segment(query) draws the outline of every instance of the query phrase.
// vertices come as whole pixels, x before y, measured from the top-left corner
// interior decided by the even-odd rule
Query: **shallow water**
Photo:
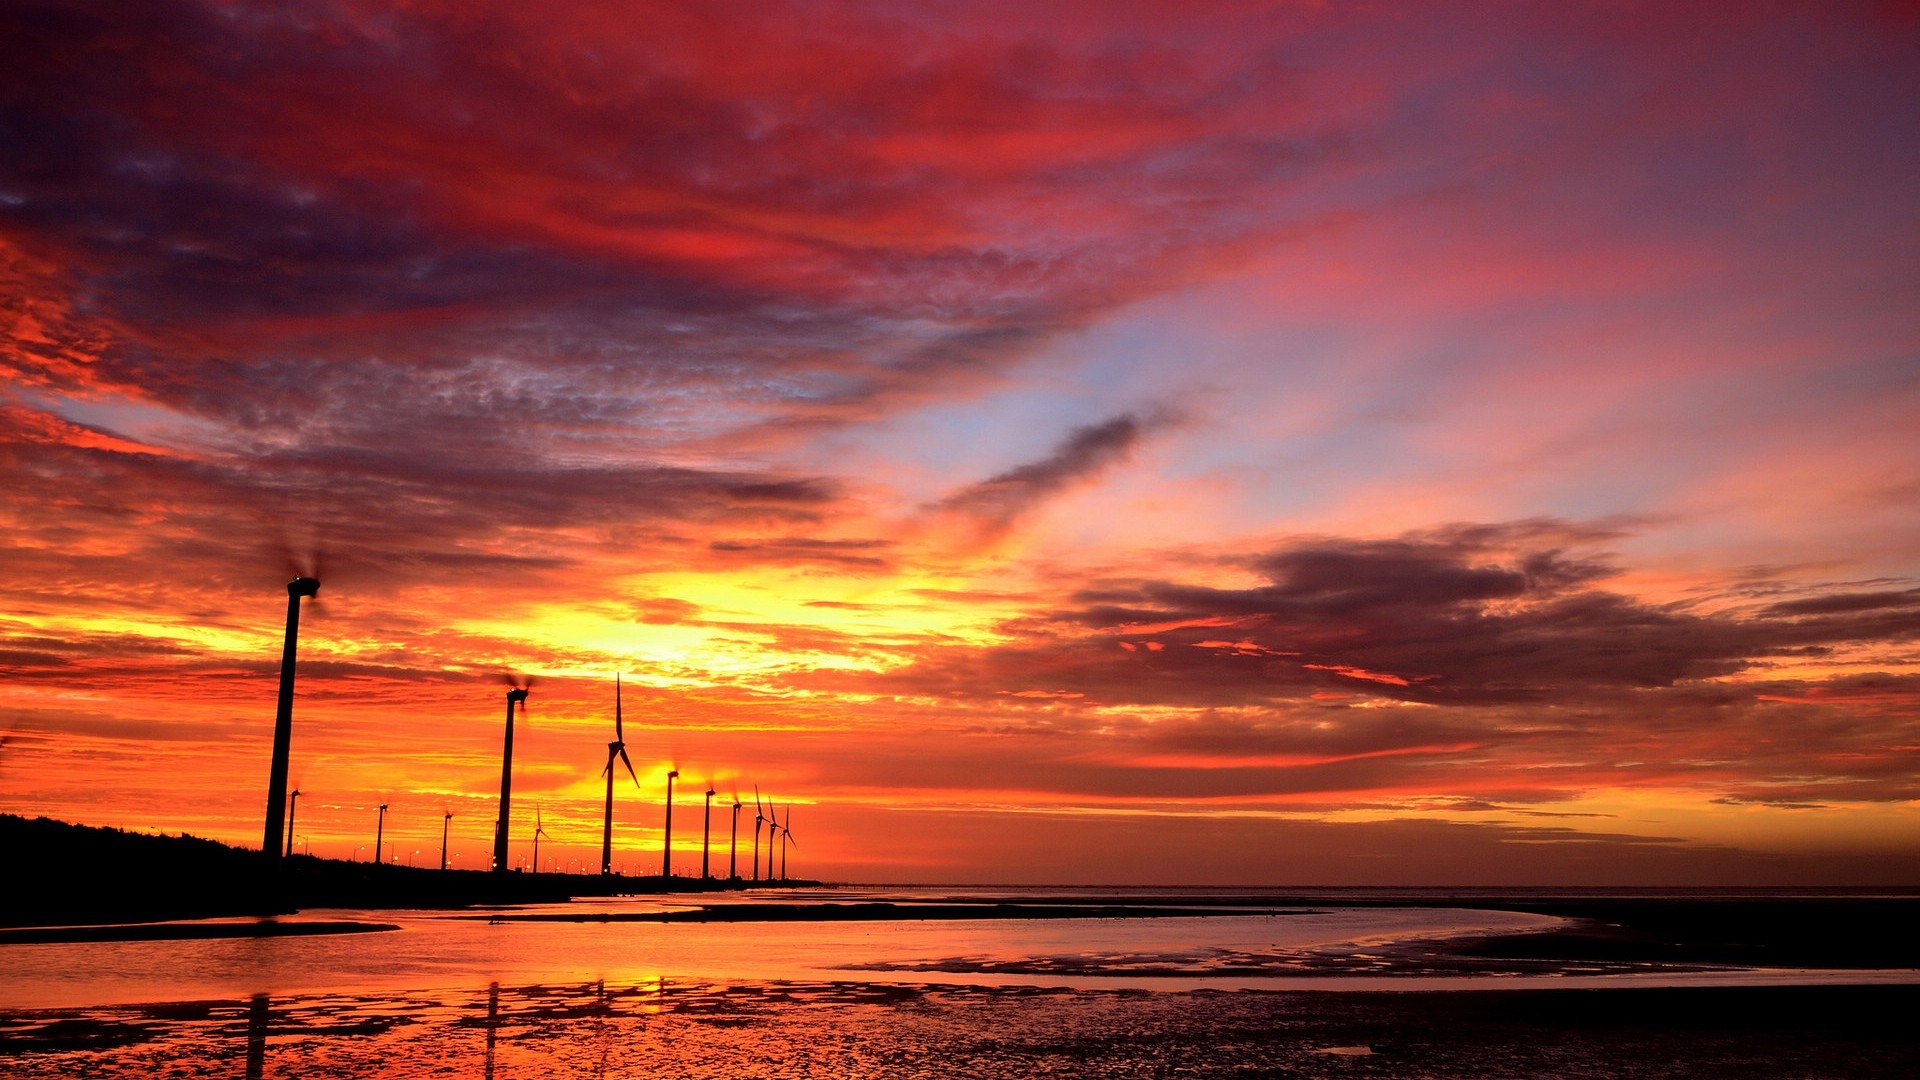
[[[0,945],[0,1077],[374,1076],[662,1076],[763,1077],[1310,1076],[1916,1075],[1913,1047],[1861,1019],[1875,1009],[1920,1003],[1916,971],[1818,972],[1462,958],[1447,949],[1450,938],[1547,930],[1562,920],[1530,914],[1445,907],[1274,906],[1259,913],[1162,918],[828,922],[518,921],[528,916],[628,917],[704,903],[946,902],[943,891],[823,890],[791,894],[605,900],[480,914],[310,911],[297,919],[399,924],[399,931],[323,936]],[[1586,1006],[1550,1005],[1535,1020],[1514,1021],[1504,1001],[1636,1001],[1631,1021],[1591,1027]],[[1545,987],[1638,987],[1597,1000],[1577,993],[1513,994],[1510,990]],[[1029,890],[1026,900],[1107,900],[1111,893]],[[1646,1003],[1677,992],[1686,1009]]]
[[[1270,914],[1159,918],[833,922],[496,922],[463,914],[343,911],[307,911],[299,919],[399,924],[400,931],[327,936],[6,945],[0,975],[0,1008],[69,1006],[441,987],[478,984],[710,982],[715,980],[925,982],[934,971],[946,982],[1006,985],[1028,983],[1085,988],[1107,985],[1186,987],[1299,975],[1336,960],[1347,974],[1394,970],[1407,944],[1458,935],[1535,930],[1559,924],[1557,919],[1526,914],[1434,908],[1277,908]],[[630,915],[663,909],[661,900],[648,899],[520,909],[499,914]],[[794,903],[866,899],[865,893],[812,893]]]

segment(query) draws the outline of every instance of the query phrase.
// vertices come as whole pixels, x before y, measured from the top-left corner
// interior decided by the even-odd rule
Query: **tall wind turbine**
[[[300,789],[296,788],[290,794],[287,819],[285,856],[290,857],[293,853],[295,821],[297,806],[297,801],[301,794]]]
[[[756,801],[756,807],[753,858],[753,881],[758,884],[760,865],[758,856],[759,854],[760,834],[762,826],[766,819],[761,803],[761,797],[756,783],[755,787]]]
[[[443,836],[440,863],[440,869],[444,871],[447,867],[448,838],[451,820],[454,815],[450,811],[443,808],[444,815],[443,824]]]
[[[705,882],[711,880],[709,865],[709,851],[712,801],[716,792],[710,780],[709,786],[705,793],[705,809],[704,814],[701,881]]]
[[[616,759],[625,764],[637,788],[640,789],[639,781],[624,746],[620,677],[616,674],[616,740],[608,744],[608,758],[604,773],[607,778],[601,873],[606,875],[611,873],[611,838],[614,766]]]
[[[539,842],[546,835],[542,824],[540,808],[536,805],[536,828],[534,833],[533,872],[537,874],[540,870],[539,855]]]
[[[382,802],[378,808],[378,822],[376,834],[375,855],[374,863],[379,864],[383,862],[383,846],[384,818],[388,810],[388,803]]]
[[[263,843],[263,852],[270,858],[280,857],[284,810],[287,800],[294,678],[301,597],[316,597],[320,583],[315,577],[295,577],[287,586],[288,602],[281,668]]]
[[[729,881],[737,881],[737,837],[740,811],[743,805],[736,790],[733,797],[732,812],[732,827],[730,835],[729,852]]]
[[[499,813],[496,828],[493,858],[494,872],[507,872],[510,868],[508,848],[509,838],[511,783],[515,705],[519,705],[523,714],[529,691],[528,685],[517,685],[506,693],[506,719]]]
[[[669,771],[667,777],[662,872],[663,879],[671,877],[671,861],[673,794],[674,781],[679,775],[677,768]]]

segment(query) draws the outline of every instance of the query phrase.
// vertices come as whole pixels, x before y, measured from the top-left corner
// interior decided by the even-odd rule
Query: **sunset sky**
[[[617,672],[640,789],[618,777],[615,862],[657,873],[666,770],[681,770],[674,870],[698,872],[702,791],[744,796],[742,874],[755,785],[793,814],[792,873],[849,881],[1287,884],[1920,884],[1920,10],[1911,3],[936,3],[8,2],[0,10],[0,811],[260,844],[287,579],[311,570],[323,584],[303,623],[292,757],[297,837],[316,855],[369,857],[381,801],[397,859],[434,863],[447,811],[460,866],[484,866],[496,808],[507,677],[536,680],[515,744],[514,850],[596,863]],[[731,818],[714,813],[717,868]]]

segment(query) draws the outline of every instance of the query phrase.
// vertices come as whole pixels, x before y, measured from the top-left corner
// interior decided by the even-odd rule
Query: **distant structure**
[[[302,793],[297,787],[290,793],[287,820],[285,857],[292,857],[295,833],[295,823],[297,807],[297,801]]]
[[[711,880],[709,865],[709,852],[712,800],[716,793],[710,780],[709,786],[705,793],[705,808],[704,813],[701,880],[706,881]]]
[[[287,584],[288,602],[271,765],[262,851],[271,859],[282,855],[282,837],[287,800],[294,679],[301,597],[316,597],[320,583],[316,578],[296,577]]]
[[[614,766],[617,759],[626,766],[638,790],[640,787],[636,773],[624,747],[620,676],[616,674],[616,739],[608,744],[608,758],[604,773],[607,779],[601,872],[605,876],[611,873],[611,840]]]
[[[728,877],[730,881],[737,881],[739,877],[737,873],[737,836],[740,812],[743,805],[736,790],[733,797],[732,812],[732,824],[729,847],[729,873]]]
[[[517,686],[506,693],[506,718],[500,800],[493,856],[493,871],[502,873],[510,871],[508,847],[510,814],[511,784],[515,707],[518,703],[523,713],[529,690],[526,686]]]
[[[775,817],[779,807],[774,807],[774,798],[766,799],[766,880],[774,880],[774,855],[780,851],[780,817]]]
[[[536,828],[534,833],[533,864],[533,872],[540,873],[539,850],[540,840],[547,835],[544,830],[541,818],[540,808],[536,805]]]
[[[759,854],[760,846],[760,834],[763,824],[766,820],[761,802],[761,797],[756,783],[755,788],[756,804],[755,827],[753,853],[753,882],[758,884],[760,868]]]
[[[378,821],[376,834],[375,857],[373,861],[377,864],[383,863],[383,844],[384,818],[388,810],[388,803],[382,802],[378,808]]]
[[[443,827],[443,835],[440,862],[440,869],[444,871],[448,868],[448,838],[450,827],[450,822],[453,816],[450,810],[444,810]]]
[[[679,776],[677,769],[673,769],[668,772],[667,777],[662,872],[663,879],[671,876],[672,825],[674,780]]]
[[[786,819],[782,826],[782,844],[780,850],[781,855],[779,880],[784,884],[788,880],[787,873],[787,846],[797,846],[797,842],[793,838],[791,827],[791,802],[786,810]]]

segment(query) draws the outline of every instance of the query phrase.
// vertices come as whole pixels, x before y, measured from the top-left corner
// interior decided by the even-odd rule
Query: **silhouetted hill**
[[[149,920],[272,913],[271,881],[262,872],[260,854],[189,836],[158,836],[67,823],[45,818],[26,819],[15,815],[0,815],[0,848],[13,871],[13,886],[0,891],[0,921],[14,925],[32,925]]]
[[[702,891],[698,880],[441,870],[293,856],[276,862],[255,851],[189,836],[161,836],[0,814],[0,854],[15,871],[13,886],[0,891],[0,925],[37,926],[283,914],[306,908],[449,908],[491,904],[563,902],[576,896]],[[726,887],[713,881],[707,891]]]

